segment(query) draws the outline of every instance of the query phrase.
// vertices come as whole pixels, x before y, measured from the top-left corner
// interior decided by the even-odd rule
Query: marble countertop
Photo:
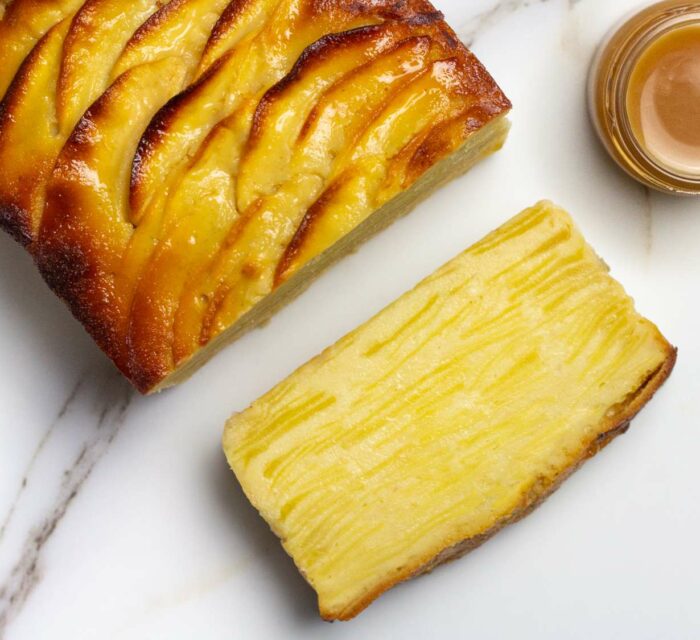
[[[436,0],[450,21],[486,64],[514,102],[512,135],[505,149],[428,200],[412,213],[322,276],[311,289],[267,325],[226,350],[184,386],[149,399],[135,395],[41,281],[25,253],[4,236],[0,240],[0,638],[13,640],[103,639],[394,638],[681,639],[700,638],[700,483],[698,286],[700,282],[700,201],[656,195],[625,177],[604,154],[588,124],[584,91],[588,64],[597,42],[614,22],[642,2],[626,0]],[[637,302],[681,350],[675,375],[628,432],[575,476],[537,512],[464,559],[391,591],[352,623],[329,625],[317,618],[314,597],[272,535],[246,501],[225,464],[219,445],[223,422],[310,357],[373,314],[440,265],[518,211],[544,197],[564,205]]]

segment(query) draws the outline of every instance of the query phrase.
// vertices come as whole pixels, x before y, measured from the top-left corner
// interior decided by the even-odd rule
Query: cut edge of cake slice
[[[305,578],[318,593],[321,616],[327,620],[350,620],[391,587],[475,549],[505,526],[518,521],[539,505],[587,460],[628,429],[630,422],[670,376],[677,353],[655,326],[636,312],[631,300],[576,229],[567,214],[545,201],[517,217],[447,264],[369,321],[309,362],[226,424],[223,440],[225,454],[247,497],[275,532]],[[540,240],[543,253],[559,250],[568,235],[578,244],[570,252],[590,271],[593,301],[601,297],[602,334],[582,334],[593,345],[589,365],[576,375],[593,389],[581,400],[576,389],[527,391],[527,377],[539,380],[530,355],[525,354],[521,367],[513,367],[514,389],[525,389],[529,396],[508,398],[516,411],[528,412],[528,402],[546,412],[548,393],[567,419],[549,424],[552,445],[533,446],[532,461],[518,459],[513,433],[495,446],[494,463],[479,467],[460,499],[469,497],[472,485],[483,491],[482,502],[497,505],[485,515],[477,499],[472,512],[461,513],[445,528],[425,526],[422,537],[413,531],[414,521],[441,522],[432,510],[440,490],[441,456],[432,456],[430,465],[409,466],[410,474],[399,472],[419,447],[431,447],[433,437],[447,462],[444,483],[462,462],[440,444],[444,430],[450,438],[449,426],[438,420],[427,438],[415,424],[381,425],[363,414],[363,401],[375,391],[353,388],[367,379],[387,380],[399,354],[393,352],[374,374],[365,359],[398,346],[385,336],[392,326],[403,326],[404,338],[421,322],[443,285],[446,308],[452,308],[448,288],[463,279],[470,288],[469,268],[479,263],[478,253],[499,257],[498,244],[517,243],[535,222],[552,227]],[[414,394],[438,392],[406,383],[408,388],[395,390],[393,421],[416,410]],[[492,259],[488,269],[498,273],[522,262],[522,254],[509,263]],[[433,492],[421,498],[419,490],[401,497],[402,482],[419,488],[424,481]],[[570,331],[572,341],[581,335],[562,320],[554,323],[560,340]],[[466,422],[467,441],[491,436]],[[392,546],[404,550],[387,562],[379,552]],[[562,278],[557,269],[546,270],[546,261],[532,272]],[[364,438],[373,445],[360,455],[353,447]],[[410,521],[403,522],[397,514],[406,513],[408,497],[413,503]],[[454,381],[448,377],[435,385],[444,391]],[[582,307],[581,318],[594,317],[595,309]],[[395,528],[398,533],[393,539],[377,530]],[[488,367],[476,384],[487,387]],[[377,478],[391,479],[392,494]],[[490,329],[482,321],[481,330],[487,343]],[[391,393],[385,390],[380,402],[392,402]],[[466,477],[463,471],[451,479],[457,484]],[[406,377],[416,374],[400,362]],[[348,585],[353,576],[362,576],[357,585]],[[398,467],[392,478],[386,467]],[[537,318],[538,309],[524,313]],[[394,445],[400,455],[388,454]],[[421,385],[429,375],[421,371]],[[352,532],[343,540],[344,527]],[[336,580],[346,585],[335,589]]]

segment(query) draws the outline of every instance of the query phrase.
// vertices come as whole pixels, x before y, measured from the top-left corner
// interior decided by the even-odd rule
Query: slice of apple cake
[[[573,225],[569,216],[549,203],[542,203],[518,216],[436,272],[380,314],[305,365],[227,424],[223,441],[225,453],[247,496],[280,538],[306,579],[316,590],[324,619],[350,619],[391,586],[473,549],[504,526],[524,516],[552,492],[571,472],[620,433],[669,376],[677,354],[653,324],[636,313],[633,303]]]
[[[45,279],[127,377],[143,392],[155,391],[183,379],[226,342],[264,320],[330,262],[410,208],[432,190],[501,146],[507,133],[510,103],[490,76],[427,0],[136,0],[13,0],[3,3],[0,22],[0,224],[31,251]]]

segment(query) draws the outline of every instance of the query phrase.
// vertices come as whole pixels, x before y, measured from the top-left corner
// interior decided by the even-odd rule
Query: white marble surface
[[[183,387],[148,400],[134,395],[41,282],[27,256],[5,236],[0,243],[0,636],[14,640],[60,639],[467,638],[581,638],[688,639],[700,637],[700,484],[698,286],[700,282],[700,201],[674,199],[650,193],[623,176],[604,155],[590,131],[584,101],[585,75],[595,44],[613,22],[640,2],[629,0],[437,0],[453,24],[480,55],[514,102],[512,135],[506,148],[324,275],[305,295],[265,327],[235,344]],[[266,527],[244,500],[219,451],[222,423],[312,355],[373,314],[428,273],[520,209],[545,196],[566,206],[647,315],[681,348],[675,376],[625,436],[588,465],[532,517],[506,531],[467,558],[389,592],[353,623],[329,625],[317,619],[313,595]]]

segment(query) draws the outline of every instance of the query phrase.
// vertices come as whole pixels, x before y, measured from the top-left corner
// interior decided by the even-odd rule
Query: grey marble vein
[[[534,5],[543,4],[549,4],[553,0],[500,0],[490,8],[477,14],[471,18],[458,29],[458,34],[464,43],[468,46],[472,46],[476,39],[481,33],[497,24],[504,18],[520,10]],[[582,0],[565,0],[567,8],[571,9]]]
[[[80,389],[85,380],[83,375],[77,381],[61,407],[55,418],[42,437],[37,446],[22,476],[22,480],[5,518],[0,527],[0,543],[1,543],[9,526],[11,523],[21,499],[26,490],[29,479],[39,457],[53,433],[56,427],[66,415],[77,398]]]
[[[536,4],[550,1],[548,0],[500,0],[490,8],[477,14],[471,18],[458,29],[458,34],[464,43],[468,46],[472,46],[477,37],[485,30],[492,27],[499,22],[505,17],[523,8]]]
[[[71,465],[64,471],[56,500],[30,531],[24,542],[20,555],[6,579],[0,586],[0,638],[4,638],[9,624],[21,611],[28,598],[41,579],[42,557],[45,547],[94,469],[108,450],[125,421],[134,393],[124,380],[111,373],[103,383],[97,386],[87,384],[88,376],[78,382],[39,446],[43,448],[51,433],[56,437],[63,435],[57,428],[71,416],[70,408],[79,401],[89,401],[86,395],[88,387],[99,396],[94,417],[94,427],[89,438],[84,441]],[[13,508],[13,512],[20,506],[22,489]],[[36,462],[34,458],[29,466],[30,471]],[[23,488],[27,483],[28,477],[24,477]],[[9,525],[10,515],[5,526]]]

